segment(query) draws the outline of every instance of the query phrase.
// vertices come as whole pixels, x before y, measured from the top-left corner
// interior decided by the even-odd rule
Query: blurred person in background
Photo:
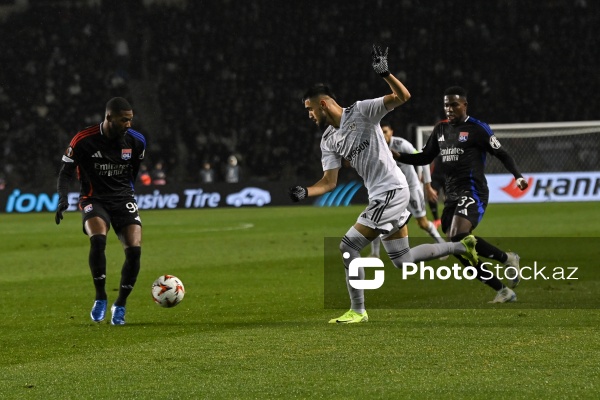
[[[159,186],[166,185],[167,183],[166,176],[166,172],[165,170],[162,162],[157,162],[154,167],[151,173],[152,183],[154,185]]]
[[[230,155],[227,160],[227,165],[226,163],[224,174],[225,182],[230,183],[238,183],[240,180],[240,169],[236,155]]]
[[[141,164],[140,169],[138,176],[138,182],[142,184],[144,186],[150,186],[152,183],[152,179],[149,172],[147,167],[145,164]]]
[[[438,204],[441,202],[443,203],[443,193],[445,181],[445,176],[443,170],[443,166],[441,156],[437,156],[430,165],[431,185],[432,191],[426,192],[425,193],[431,213],[433,218],[436,229],[440,227],[441,223]]]
[[[215,181],[215,172],[210,162],[206,161],[207,162],[204,162],[202,167],[199,173],[201,182],[204,183],[214,183]]]

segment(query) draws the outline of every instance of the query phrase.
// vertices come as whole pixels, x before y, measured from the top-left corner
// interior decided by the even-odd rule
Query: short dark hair
[[[448,88],[444,91],[444,96],[455,95],[460,97],[467,98],[467,92],[464,88],[457,86],[453,86]]]
[[[381,120],[380,125],[383,129],[383,127],[388,127],[393,130],[393,128],[390,122],[388,121],[382,121]]]
[[[119,113],[123,111],[131,111],[132,107],[131,106],[127,100],[121,97],[114,97],[107,102],[106,107],[106,111],[109,112]]]
[[[313,98],[317,96],[324,95],[328,96],[337,101],[336,97],[329,87],[324,84],[320,83],[314,85],[305,92],[302,98],[303,102],[309,99]]]

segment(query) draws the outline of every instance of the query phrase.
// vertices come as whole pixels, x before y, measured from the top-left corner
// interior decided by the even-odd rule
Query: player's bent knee
[[[106,243],[107,239],[106,235],[102,235],[98,234],[99,235],[93,235],[90,239],[90,244],[92,249],[98,251],[104,251],[106,247]]]
[[[134,260],[136,261],[140,259],[141,255],[141,247],[139,246],[133,246],[126,249],[125,248],[125,253],[128,260]]]
[[[339,249],[341,253],[345,267],[348,268],[348,266],[351,260],[355,259],[360,257],[360,252],[356,249],[342,240],[339,245]]]
[[[344,253],[348,253],[351,255],[360,255],[360,252],[356,249],[345,242],[343,240],[339,245],[339,249],[342,255],[346,254]]]

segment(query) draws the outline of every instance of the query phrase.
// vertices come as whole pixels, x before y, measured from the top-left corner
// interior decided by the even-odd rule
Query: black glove
[[[306,198],[307,196],[307,187],[299,186],[300,185],[289,188],[288,193],[292,201],[297,202]]]
[[[387,58],[388,54],[388,48],[386,47],[384,53],[380,46],[373,44],[372,61],[372,66],[376,73],[383,77],[386,77],[390,75],[388,68]]]
[[[61,198],[60,197],[55,216],[55,221],[58,226],[63,218],[63,212],[67,210],[69,206],[68,200],[65,198]]]

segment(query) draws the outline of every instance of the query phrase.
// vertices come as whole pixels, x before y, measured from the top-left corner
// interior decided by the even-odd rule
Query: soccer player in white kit
[[[407,209],[416,220],[420,228],[424,230],[438,243],[445,242],[432,222],[427,219],[426,214],[424,188],[431,191],[431,174],[428,166],[424,166],[422,170],[423,182],[423,187],[414,166],[397,162],[397,164],[406,178],[409,187],[410,197]],[[416,153],[417,151],[410,142],[400,137],[393,136],[394,132],[389,122],[381,122],[381,126],[386,142],[390,149],[398,153]],[[371,252],[370,256],[380,258],[381,237],[376,237],[371,244]],[[446,259],[447,255],[441,258]]]
[[[410,98],[410,94],[403,84],[389,72],[387,64],[387,48],[384,53],[377,45],[373,48],[373,68],[390,86],[392,93],[375,99],[358,101],[348,108],[342,108],[329,88],[321,84],[313,86],[303,96],[304,105],[311,120],[324,130],[321,142],[323,177],[310,187],[296,186],[289,189],[291,199],[297,202],[309,196],[318,196],[333,190],[337,185],[338,172],[342,165],[342,158],[346,159],[362,178],[369,194],[369,204],[341,240],[340,249],[346,271],[346,281],[352,308],[338,318],[331,319],[329,323],[356,323],[368,321],[363,289],[357,289],[350,285],[348,270],[350,264],[373,239],[381,234],[385,250],[396,267],[401,268],[403,263],[423,261],[451,254],[461,254],[473,263],[479,262],[475,248],[476,241],[473,236],[465,237],[464,241],[421,245],[411,249],[408,242],[408,231],[405,225],[410,214],[407,210],[409,193],[407,181],[394,160],[385,140],[380,125],[381,119],[390,111],[406,102]],[[361,267],[358,279],[364,279],[364,271]]]

